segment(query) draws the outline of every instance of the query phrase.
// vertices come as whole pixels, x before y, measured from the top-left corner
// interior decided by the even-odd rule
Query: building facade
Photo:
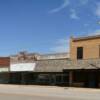
[[[33,53],[22,52],[16,55],[11,56],[10,59],[10,79],[11,77],[10,82],[12,84],[33,84],[50,85],[65,85],[67,84],[67,80],[66,79],[68,78],[67,73],[66,75],[63,71],[63,66],[64,68],[66,64],[63,64],[63,60],[65,63],[69,58],[69,54],[65,53],[51,54],[46,54],[44,55]]]
[[[100,57],[100,36],[99,35],[97,36],[91,36],[76,38],[71,38],[70,43],[70,58],[74,60],[79,59],[99,59]]]
[[[9,78],[10,64],[10,57],[0,57],[0,83],[5,83],[5,84],[9,83]]]
[[[59,53],[47,54],[38,55],[37,58],[37,60],[45,60],[50,59],[48,60],[53,59],[65,59],[63,58],[68,59],[70,58],[69,53],[65,52],[66,53]]]
[[[70,56],[68,52],[64,53],[50,54],[41,55],[43,54],[33,53],[21,52],[16,55],[15,55],[8,57],[3,58],[2,56],[0,59],[0,83],[17,84],[28,84],[51,85],[70,86],[79,87],[83,87],[100,88],[100,45],[100,36],[89,36],[87,37],[71,38],[70,43]]]

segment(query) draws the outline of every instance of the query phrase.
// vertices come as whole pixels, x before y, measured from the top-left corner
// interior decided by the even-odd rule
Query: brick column
[[[73,71],[70,71],[69,74],[69,86],[72,86],[73,80]]]

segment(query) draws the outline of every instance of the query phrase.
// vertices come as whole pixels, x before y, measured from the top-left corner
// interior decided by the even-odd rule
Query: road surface
[[[33,86],[17,85],[0,85],[0,100],[100,100],[100,90],[98,89],[90,89],[74,88],[61,87],[57,87],[41,86]]]

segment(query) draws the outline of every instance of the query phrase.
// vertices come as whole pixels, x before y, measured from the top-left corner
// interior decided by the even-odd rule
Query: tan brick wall
[[[77,47],[83,47],[83,59],[89,59],[96,58],[100,58],[99,55],[99,48],[100,42],[100,38],[89,39],[85,40],[84,38],[84,40],[74,41],[75,40],[71,38],[70,41],[70,55],[71,59],[77,59]]]

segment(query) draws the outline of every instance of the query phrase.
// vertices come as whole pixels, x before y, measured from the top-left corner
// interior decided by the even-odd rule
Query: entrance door
[[[98,87],[98,78],[96,72],[92,72],[88,74],[88,82],[87,86],[90,88],[94,88]]]

